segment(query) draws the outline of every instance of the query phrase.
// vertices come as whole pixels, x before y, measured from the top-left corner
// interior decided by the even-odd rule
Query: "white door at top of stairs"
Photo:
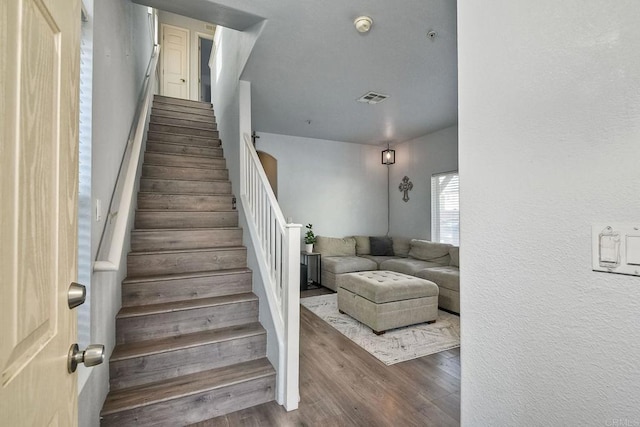
[[[189,30],[165,24],[162,24],[162,47],[161,51],[162,59],[162,95],[172,97],[185,99],[189,99],[188,90],[189,86],[188,82],[189,72]]]

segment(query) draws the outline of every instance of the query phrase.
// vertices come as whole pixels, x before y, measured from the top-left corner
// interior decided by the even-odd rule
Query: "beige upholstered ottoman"
[[[338,308],[341,313],[345,313],[372,328],[375,334],[382,334],[387,330],[424,322],[433,323],[437,319],[439,287],[433,282],[404,274],[390,271],[366,271],[350,273],[343,275],[338,292]]]

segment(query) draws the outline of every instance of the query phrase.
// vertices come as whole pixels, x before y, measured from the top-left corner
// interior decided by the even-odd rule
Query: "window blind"
[[[432,175],[431,182],[431,240],[437,242],[448,243],[459,246],[459,176],[457,171]]]

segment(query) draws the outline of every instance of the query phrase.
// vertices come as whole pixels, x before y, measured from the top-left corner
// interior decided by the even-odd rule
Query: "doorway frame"
[[[197,66],[198,71],[197,74],[198,100],[203,101],[202,87],[201,78],[202,80],[202,75],[201,71],[202,67],[201,60],[202,62],[201,41],[203,39],[212,40],[212,55],[215,55],[216,45],[214,39],[215,34],[209,34],[196,31],[195,36],[197,40],[198,54],[198,62]],[[213,77],[210,70],[210,76],[213,82]]]

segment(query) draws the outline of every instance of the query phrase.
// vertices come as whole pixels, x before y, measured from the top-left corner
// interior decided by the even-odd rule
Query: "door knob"
[[[89,345],[84,351],[80,351],[78,344],[73,344],[70,348],[68,356],[68,372],[72,373],[76,371],[78,364],[83,363],[87,367],[98,365],[103,363],[105,357],[104,354],[105,345],[97,344]]]
[[[86,296],[86,287],[83,285],[73,282],[72,282],[68,290],[68,304],[69,310],[79,306],[85,302]]]
[[[180,78],[181,82],[186,82],[186,80],[185,79],[181,79]]]

